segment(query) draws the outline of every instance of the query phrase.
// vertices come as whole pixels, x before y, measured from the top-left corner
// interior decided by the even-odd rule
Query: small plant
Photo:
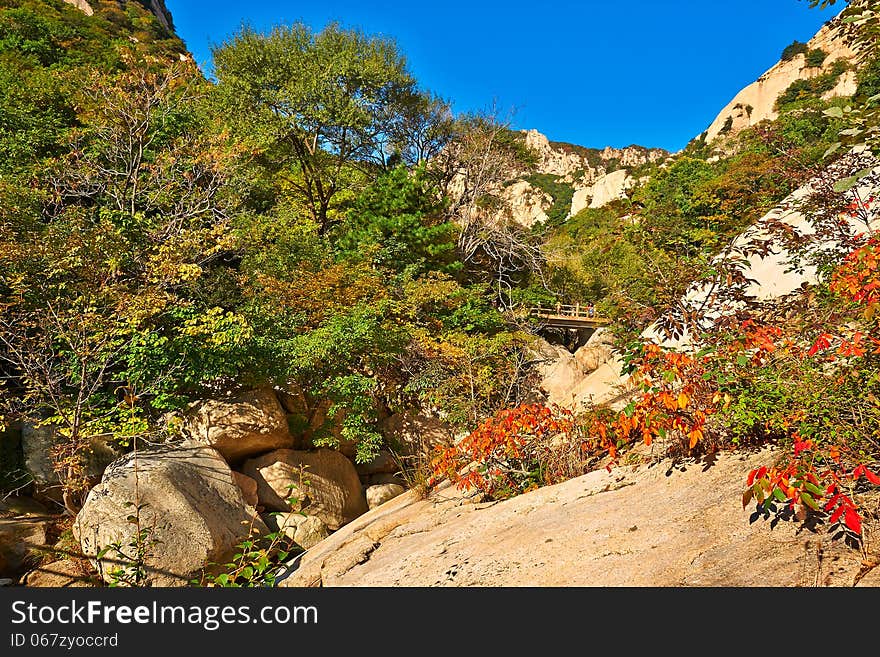
[[[256,523],[259,517],[256,513],[249,522],[247,537],[236,545],[237,550],[230,561],[223,564],[209,563],[209,568],[204,570],[199,578],[192,580],[191,584],[198,586],[239,588],[256,587],[273,587],[279,574],[283,563],[303,550],[286,531],[286,527],[279,522],[277,530],[264,535]],[[298,475],[299,485],[292,484],[288,486],[288,494],[285,500],[294,512],[306,515],[300,510],[307,498],[305,494],[310,482],[305,473],[306,467],[301,464]],[[270,515],[277,520],[283,513],[277,512]]]
[[[215,574],[205,572],[200,580],[193,580],[193,584],[201,586],[242,588],[247,587],[273,587],[279,572],[279,564],[285,561],[292,555],[301,550],[282,529],[263,535],[255,525],[256,515],[252,520],[249,528],[248,537],[237,545],[238,550],[231,561],[222,565],[223,572]]]
[[[800,54],[806,54],[809,50],[808,44],[795,40],[782,51],[781,60],[784,62],[790,61]]]
[[[104,561],[111,561],[117,564],[106,572],[109,579],[109,586],[114,587],[126,586],[133,587],[141,587],[147,583],[149,574],[146,565],[148,558],[152,556],[152,548],[160,542],[154,536],[154,528],[141,525],[141,511],[148,505],[128,502],[124,506],[134,507],[135,512],[127,517],[127,522],[135,526],[135,534],[126,544],[119,541],[108,544],[99,551],[96,558],[100,570]]]

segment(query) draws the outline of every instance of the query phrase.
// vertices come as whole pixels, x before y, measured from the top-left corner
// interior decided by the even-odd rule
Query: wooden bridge
[[[601,327],[610,323],[609,319],[597,316],[591,307],[579,304],[569,305],[558,304],[553,308],[541,307],[530,308],[529,315],[541,319],[548,327],[580,329]]]

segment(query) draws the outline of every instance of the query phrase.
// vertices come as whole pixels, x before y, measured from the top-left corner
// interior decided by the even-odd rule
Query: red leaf
[[[825,511],[830,511],[837,503],[840,497],[839,492],[829,499],[825,506]],[[834,520],[830,521],[834,523]]]
[[[840,505],[835,511],[830,518],[829,521],[830,524],[834,524],[839,520],[845,509],[844,505]]]
[[[861,520],[858,513],[853,509],[847,508],[845,515],[845,524],[850,530],[856,534],[861,534]]]
[[[831,346],[830,338],[834,337],[827,333],[822,333],[816,340],[810,349],[809,348],[808,355],[811,357],[815,355],[818,351],[826,349]]]
[[[757,469],[753,469],[749,474],[747,480],[747,486],[751,487],[754,482],[757,473]]]
[[[880,486],[880,476],[865,468],[864,473],[869,482],[875,485]]]

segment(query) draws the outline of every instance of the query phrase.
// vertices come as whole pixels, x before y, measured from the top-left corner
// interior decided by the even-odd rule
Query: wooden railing
[[[558,304],[553,307],[532,307],[529,312],[530,315],[541,317],[561,317],[577,319],[584,319],[602,321],[608,321],[599,317],[593,308],[588,305],[582,305],[578,303],[573,305],[565,304]]]

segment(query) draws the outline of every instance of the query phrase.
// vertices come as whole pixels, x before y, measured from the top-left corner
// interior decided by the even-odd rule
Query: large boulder
[[[595,371],[600,366],[614,358],[614,336],[608,329],[600,327],[593,334],[586,343],[575,352],[574,357],[584,373],[589,373]]]
[[[328,528],[321,519],[315,516],[305,515],[300,512],[277,513],[276,522],[280,531],[289,537],[295,543],[307,551],[330,535]]]
[[[404,486],[398,484],[390,483],[388,484],[373,485],[366,488],[365,493],[369,510],[375,508],[405,492]]]
[[[147,584],[154,586],[181,586],[187,583],[204,568],[223,563],[250,532],[266,532],[267,528],[252,507],[247,505],[229,467],[216,449],[196,445],[129,454],[112,463],[105,472],[102,481],[90,491],[73,527],[75,538],[80,542],[83,554],[89,558],[106,581],[112,581],[112,570],[131,566],[131,562],[120,557],[120,551],[129,552],[138,541],[138,528],[130,519],[140,510],[139,522],[147,549],[143,565]]]
[[[335,530],[368,510],[358,474],[352,462],[338,451],[326,449],[311,451],[277,450],[243,463],[242,472],[257,481],[260,504],[269,509],[281,511],[301,511],[320,518],[330,530]]]
[[[215,399],[198,401],[189,408],[183,428],[184,433],[192,443],[207,445],[217,449],[228,462],[233,464],[255,455],[277,449],[294,447],[294,440],[288,429],[287,416],[276,395],[270,388],[244,392],[230,399]]]
[[[572,389],[582,381],[586,373],[576,358],[565,347],[551,344],[541,338],[536,338],[531,346],[532,362],[539,379],[535,391],[538,397],[543,399],[549,404],[556,404],[566,407],[571,407],[573,399]]]

